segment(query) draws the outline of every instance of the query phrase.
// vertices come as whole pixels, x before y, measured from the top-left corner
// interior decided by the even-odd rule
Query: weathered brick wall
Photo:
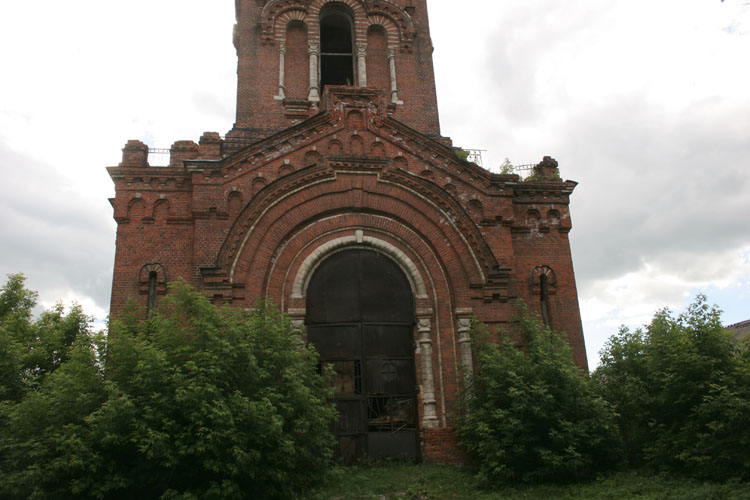
[[[239,1],[237,42],[239,59],[238,122],[225,139],[208,132],[198,142],[178,141],[173,146],[170,168],[149,167],[147,145],[132,140],[124,147],[122,164],[108,169],[115,184],[114,213],[118,226],[111,312],[116,317],[130,296],[145,306],[148,293],[143,266],[158,264],[170,281],[180,276],[206,293],[215,302],[250,308],[257,299],[271,298],[298,322],[305,320],[306,281],[320,261],[341,248],[372,248],[394,260],[409,278],[415,298],[415,356],[425,459],[462,462],[453,431],[457,411],[457,394],[462,382],[459,366],[471,364],[471,350],[466,335],[468,318],[474,317],[496,328],[507,325],[515,312],[515,298],[524,298],[532,311],[540,311],[539,273],[549,277],[549,306],[552,326],[568,334],[577,364],[587,366],[568,236],[570,228],[569,197],[576,183],[559,181],[556,162],[545,158],[532,181],[522,182],[517,175],[497,175],[459,159],[439,133],[425,1],[399,2],[410,21],[399,28],[397,67],[401,105],[391,103],[390,77],[382,60],[393,37],[392,27],[385,42],[374,37],[367,19],[385,23],[377,14],[359,19],[355,31],[373,44],[365,62],[377,88],[328,87],[308,117],[284,100],[278,100],[279,34],[267,28],[277,16],[286,15],[297,24],[302,14],[268,10],[278,2]],[[303,52],[287,46],[287,62],[289,91],[300,93]],[[411,36],[400,28],[413,26]],[[316,30],[307,24],[308,38]],[[300,29],[291,38],[302,39]],[[287,23],[279,31],[286,36]]]

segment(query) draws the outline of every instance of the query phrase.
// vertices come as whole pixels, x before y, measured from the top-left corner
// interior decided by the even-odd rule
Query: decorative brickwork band
[[[439,421],[437,415],[433,376],[432,355],[432,343],[431,318],[418,318],[417,322],[418,334],[418,351],[421,355],[421,367],[422,383],[420,387],[421,397],[423,408],[423,414],[422,427],[427,429],[439,427]]]

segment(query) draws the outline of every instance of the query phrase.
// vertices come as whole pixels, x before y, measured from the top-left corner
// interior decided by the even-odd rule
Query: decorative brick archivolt
[[[399,29],[395,22],[391,18],[381,14],[372,14],[367,17],[368,27],[375,26],[379,26],[383,28],[387,35],[388,46],[394,48],[399,47],[401,40],[401,34]]]
[[[531,270],[529,277],[529,286],[532,292],[537,295],[541,293],[541,275],[546,277],[548,289],[550,294],[554,294],[556,290],[557,280],[554,270],[550,267],[545,265],[540,265]]]
[[[478,256],[473,245],[480,243],[481,235],[463,233],[476,228],[464,212],[437,202],[436,194],[426,190],[421,193],[419,183],[424,181],[392,172],[380,172],[380,168],[350,166],[351,171],[339,171],[342,165],[335,170],[324,167],[309,167],[280,179],[263,189],[248,205],[235,223],[222,248],[217,266],[227,269],[231,283],[245,283],[247,273],[264,262],[263,251],[267,251],[264,242],[269,238],[276,240],[278,236],[267,236],[280,225],[298,227],[323,214],[352,210],[384,214],[391,213],[398,219],[402,219],[416,231],[431,235],[431,244],[439,249],[453,279],[471,286],[486,283],[482,264],[488,255]],[[361,187],[352,189],[352,181],[356,177]]]
[[[282,43],[286,41],[286,35],[289,24],[296,21],[301,22],[307,26],[308,24],[306,8],[298,7],[293,7],[280,13],[274,20],[274,37],[278,43]]]
[[[415,296],[417,328],[415,334],[416,358],[420,387],[420,415],[423,428],[435,428],[446,422],[440,411],[445,408],[445,378],[454,376],[443,371],[444,359],[447,353],[450,366],[455,365],[455,328],[450,319],[454,300],[448,276],[433,248],[418,234],[398,221],[382,215],[354,214],[341,214],[333,216],[323,216],[296,230],[277,247],[267,276],[264,297],[277,301],[282,297],[282,306],[301,329],[306,315],[306,288],[318,265],[336,253],[355,248],[374,250],[392,259],[404,272]],[[442,338],[439,333],[441,324],[447,326]],[[289,301],[283,301],[288,295]]]
[[[364,235],[364,231],[360,229],[355,231],[354,235],[339,238],[323,244],[310,254],[300,266],[293,284],[292,297],[301,299],[306,296],[307,287],[314,272],[323,260],[338,252],[354,248],[363,248],[376,249],[396,262],[405,274],[412,288],[412,292],[417,299],[427,298],[427,294],[424,281],[415,264],[405,253],[386,241],[376,238]]]
[[[144,294],[149,294],[150,277],[152,273],[156,273],[156,292],[161,295],[166,294],[167,290],[168,275],[165,267],[160,263],[154,262],[143,265],[138,273],[139,293]]]
[[[315,265],[337,252],[352,248],[373,249],[393,259],[404,271],[415,293],[417,320],[429,320],[431,328],[427,339],[425,330],[415,332],[417,366],[422,388],[420,396],[423,425],[433,427],[439,422],[445,422],[444,414],[445,402],[444,382],[452,380],[453,374],[442,370],[442,366],[455,366],[455,328],[450,317],[454,302],[462,299],[454,296],[453,289],[468,285],[464,282],[453,287],[447,268],[441,264],[441,257],[421,234],[392,217],[381,214],[348,213],[323,214],[300,225],[279,221],[278,227],[293,227],[292,231],[278,243],[274,251],[253,263],[254,281],[264,281],[262,292],[248,278],[248,295],[254,296],[260,292],[264,298],[277,302],[302,328],[306,313],[305,284],[315,270]],[[261,279],[260,270],[268,265],[265,277]],[[297,296],[292,292],[297,282]],[[437,421],[431,415],[438,414]]]

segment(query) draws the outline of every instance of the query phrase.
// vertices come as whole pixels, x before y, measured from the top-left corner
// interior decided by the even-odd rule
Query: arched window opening
[[[543,321],[546,326],[551,326],[550,320],[549,307],[549,293],[548,278],[546,274],[541,274],[539,278],[540,282],[540,297],[541,309]]]
[[[556,293],[556,289],[557,281],[555,273],[549,266],[542,265],[536,267],[531,271],[529,279],[530,292],[535,295],[538,293],[542,319],[544,324],[551,327],[551,312],[550,297]]]
[[[163,295],[167,293],[167,285],[168,279],[166,270],[163,265],[157,262],[153,262],[144,265],[138,272],[139,293],[146,296],[146,311],[147,317],[150,317],[157,306],[158,295]]]
[[[147,316],[150,317],[155,309],[157,305],[157,291],[158,273],[155,271],[150,271],[148,277],[148,295],[147,312]]]
[[[320,85],[322,90],[326,85],[353,85],[355,81],[354,74],[353,25],[350,17],[343,8],[333,5],[322,14],[320,23],[321,51]]]

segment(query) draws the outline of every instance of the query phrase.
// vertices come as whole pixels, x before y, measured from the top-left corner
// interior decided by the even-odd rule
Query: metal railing
[[[476,164],[481,167],[483,167],[483,153],[487,150],[471,149],[464,149],[468,154],[466,161],[472,162]]]
[[[148,164],[152,167],[168,167],[170,164],[171,150],[167,148],[150,148],[148,152]],[[226,142],[224,146],[231,150],[237,150],[257,142],[257,139],[233,138],[229,138],[222,137]],[[519,175],[522,178],[526,178],[532,175],[534,168],[538,165],[534,164],[522,164],[520,165],[512,165],[509,172],[505,172]],[[466,160],[474,163],[483,168],[483,153],[488,150],[472,149],[462,149],[468,154]]]
[[[171,153],[170,149],[160,148],[150,148],[148,152],[148,162],[149,166],[154,167],[168,167],[170,164],[170,159]]]
[[[523,179],[530,177],[533,174],[534,168],[538,165],[534,164],[523,164],[519,165],[511,165],[510,168],[504,168],[504,170],[499,173],[510,174],[514,174],[518,175]]]

